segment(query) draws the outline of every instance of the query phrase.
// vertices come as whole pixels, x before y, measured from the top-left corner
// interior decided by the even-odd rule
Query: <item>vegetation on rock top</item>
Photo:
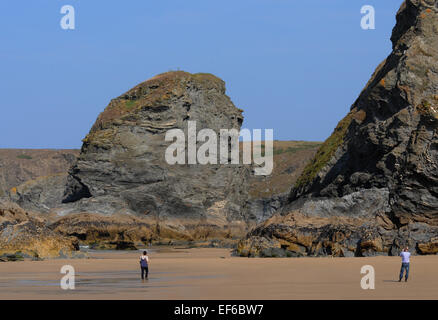
[[[353,118],[353,111],[346,115],[338,124],[329,138],[321,145],[316,154],[314,158],[308,163],[303,172],[296,182],[294,187],[298,188],[308,184],[315,178],[319,171],[323,169],[333,156],[338,148],[343,142],[349,126]]]

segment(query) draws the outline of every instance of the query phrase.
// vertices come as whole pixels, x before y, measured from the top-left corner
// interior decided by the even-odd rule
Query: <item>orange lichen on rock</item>
[[[363,109],[359,110],[355,113],[353,114],[353,118],[358,122],[360,123],[364,121],[366,118],[366,113]]]

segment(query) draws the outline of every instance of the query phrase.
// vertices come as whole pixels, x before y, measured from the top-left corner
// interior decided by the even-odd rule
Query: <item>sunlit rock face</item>
[[[258,255],[272,251],[302,255],[350,255],[397,254],[403,245],[408,244],[412,251],[422,254],[438,253],[438,50],[438,3],[432,0],[406,0],[397,14],[397,22],[392,34],[393,51],[378,67],[345,118],[341,120],[331,136],[327,139],[291,190],[288,203],[279,215],[272,218],[250,233],[240,246],[240,254]]]
[[[165,141],[166,132],[172,129],[182,129],[187,136],[188,121],[196,122],[196,131],[206,128],[213,129],[219,135],[221,129],[240,129],[243,121],[242,110],[236,108],[225,92],[225,83],[220,79],[210,74],[192,74],[180,71],[161,74],[140,84],[113,100],[100,115],[84,140],[81,152],[76,163],[70,170],[63,202],[78,211],[107,214],[126,212],[175,225],[175,229],[202,224],[218,226],[224,230],[231,227],[243,228],[250,219],[246,211],[248,166],[234,165],[168,164],[165,158],[166,150],[172,142]],[[204,143],[198,141],[197,148]]]

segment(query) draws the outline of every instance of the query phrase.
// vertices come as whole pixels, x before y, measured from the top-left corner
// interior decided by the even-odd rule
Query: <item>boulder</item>
[[[25,258],[40,259],[61,257],[65,258],[74,256],[75,251],[79,250],[77,239],[72,237],[65,237],[53,231],[46,226],[46,221],[35,215],[24,210],[14,203],[1,201],[0,204],[0,256],[1,260],[21,260]]]

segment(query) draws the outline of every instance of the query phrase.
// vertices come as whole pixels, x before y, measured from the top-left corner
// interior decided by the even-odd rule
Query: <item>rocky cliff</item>
[[[78,248],[78,240],[74,237],[64,236],[54,231],[47,226],[47,222],[39,216],[24,210],[14,203],[0,200],[0,261],[20,260],[25,258],[38,259],[61,257],[83,257],[76,254]]]
[[[267,176],[259,175],[251,175],[249,181],[249,196],[247,204],[248,211],[253,218],[255,222],[260,223],[271,217],[276,212],[287,202],[290,189],[290,185],[296,182],[309,160],[313,158],[321,143],[319,142],[297,141],[273,141],[273,170],[271,174]],[[264,142],[261,146],[264,147]]]
[[[166,150],[171,143],[165,141],[166,131],[179,128],[185,132],[186,142],[188,121],[196,121],[196,131],[209,127],[219,135],[220,129],[239,129],[243,121],[242,110],[235,107],[230,99],[225,93],[225,83],[220,79],[210,74],[192,74],[180,71],[161,74],[140,84],[113,100],[100,115],[84,140],[80,155],[69,173],[68,182],[63,201],[62,213],[85,212],[105,214],[129,213],[162,225],[171,226],[178,232],[185,233],[188,229],[203,226],[218,228],[225,234],[232,228],[243,231],[249,218],[245,208],[247,196],[247,180],[251,169],[244,165],[186,164],[168,164],[165,159]]]
[[[288,202],[281,212],[252,231],[245,240],[240,243],[239,252],[243,255],[315,255],[358,256],[380,254],[397,254],[402,246],[408,244],[414,252],[422,254],[438,253],[438,11],[438,2],[433,0],[405,0],[396,16],[397,22],[392,34],[393,51],[378,67],[346,117],[340,121],[333,133],[319,149],[314,159],[309,163],[291,191]]]
[[[42,177],[67,173],[68,169],[73,165],[79,152],[78,150],[60,150],[38,149],[0,149],[0,198],[11,192],[17,191],[11,189],[31,180]]]

